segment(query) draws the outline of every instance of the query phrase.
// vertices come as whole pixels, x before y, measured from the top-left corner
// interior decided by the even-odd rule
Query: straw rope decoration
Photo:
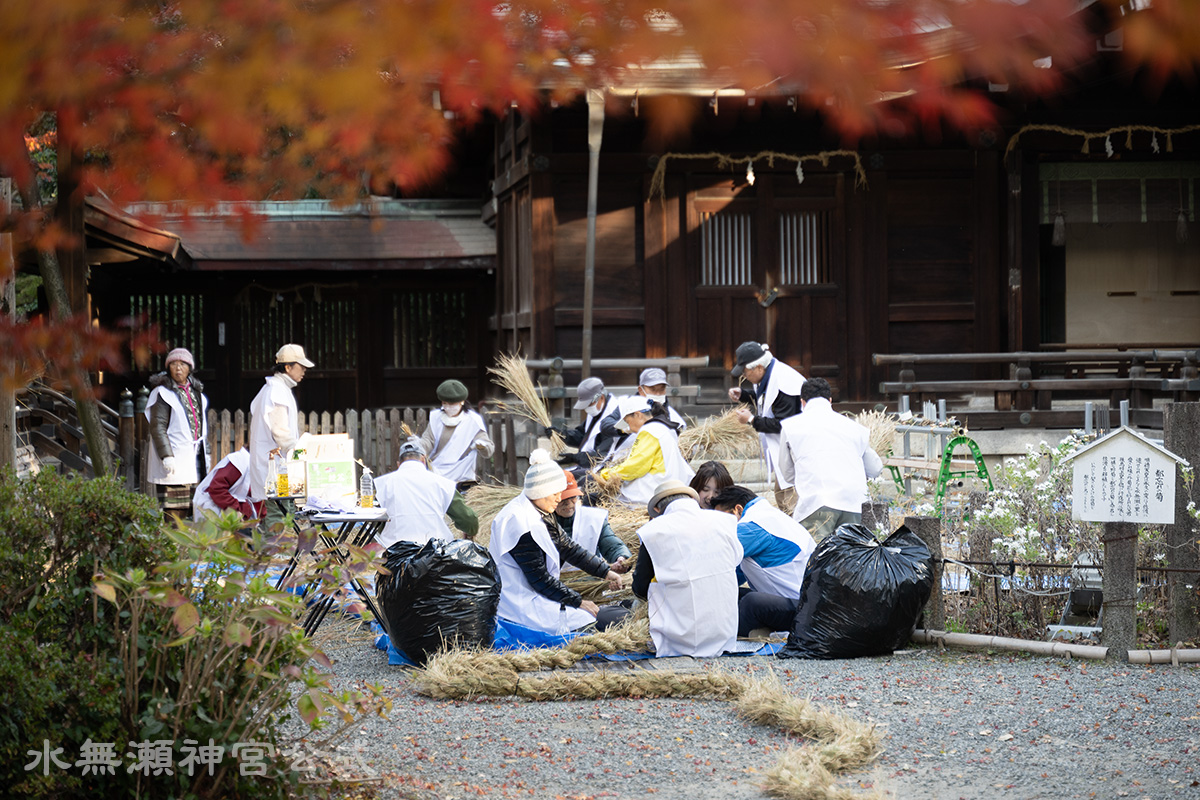
[[[769,168],[773,168],[775,160],[788,161],[797,164],[797,179],[803,181],[803,164],[811,162],[820,163],[822,167],[828,167],[830,158],[848,158],[854,161],[855,187],[867,188],[867,177],[860,155],[855,150],[839,149],[824,151],[813,154],[799,155],[770,151],[762,151],[752,156],[735,156],[718,152],[700,153],[666,153],[659,158],[650,182],[649,197],[659,196],[660,201],[665,202],[665,179],[667,162],[671,159],[710,160],[716,161],[717,169],[731,169],[739,165],[750,165],[757,161],[765,161]]]
[[[769,771],[764,789],[770,795],[788,800],[844,800],[880,797],[879,793],[860,794],[834,784],[837,775],[866,766],[879,754],[879,736],[874,727],[790,694],[773,671],[750,679],[725,670],[691,673],[642,670],[557,673],[522,680],[521,673],[571,666],[591,653],[645,650],[649,632],[644,610],[616,628],[572,640],[565,647],[509,652],[452,650],[439,653],[412,674],[416,691],[436,699],[460,699],[481,696],[515,696],[537,701],[623,697],[689,697],[733,700],[739,714],[752,723],[771,726],[812,741],[808,746],[789,749]]]
[[[1020,129],[1009,139],[1004,155],[1005,161],[1016,147],[1022,134],[1043,131],[1083,138],[1081,153],[1089,154],[1092,140],[1106,140],[1106,153],[1111,157],[1112,153],[1110,136],[1125,133],[1125,149],[1133,150],[1133,133],[1138,132],[1148,132],[1152,134],[1151,147],[1156,154],[1159,150],[1157,135],[1163,135],[1166,141],[1166,152],[1173,152],[1173,136],[1200,131],[1200,123],[1177,128],[1164,128],[1156,126],[1138,124],[1114,127],[1101,132],[1095,132],[1049,124],[1027,124]]]
[[[494,377],[493,382],[517,398],[518,402],[496,401],[494,404],[498,409],[525,417],[544,427],[550,427],[552,422],[546,407],[535,385],[529,375],[525,360],[516,354],[502,354],[498,357],[496,366],[487,368]],[[552,457],[557,458],[567,446],[558,434],[554,433],[550,438],[549,451]]]

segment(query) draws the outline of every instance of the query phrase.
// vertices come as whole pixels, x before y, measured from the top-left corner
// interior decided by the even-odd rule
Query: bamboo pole
[[[1000,650],[1027,652],[1037,654],[1058,656],[1063,655],[1088,659],[1103,660],[1107,655],[1109,648],[1102,646],[1069,644],[1060,642],[1046,642],[985,635],[958,633],[919,629],[913,632],[912,641],[925,644],[940,644],[944,646],[983,647]]]

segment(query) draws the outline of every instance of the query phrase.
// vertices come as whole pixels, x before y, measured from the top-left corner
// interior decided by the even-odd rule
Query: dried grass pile
[[[730,409],[722,414],[709,417],[688,427],[679,437],[679,445],[684,458],[689,461],[728,460],[759,457],[761,447],[757,435],[753,429],[738,418],[736,409]]]
[[[869,445],[882,459],[891,455],[893,448],[894,436],[897,423],[895,418],[890,413],[872,410],[859,413],[854,419],[869,430]]]
[[[467,490],[463,501],[477,514],[479,521],[479,529],[475,541],[486,548],[490,540],[491,523],[507,504],[521,493],[521,487],[495,484],[478,484]]]
[[[552,426],[552,422],[538,389],[530,377],[525,360],[518,355],[512,354],[501,354],[497,360],[496,366],[487,369],[494,376],[493,382],[515,397],[518,402],[497,401],[493,404],[499,409],[525,417],[544,427]],[[553,457],[557,458],[566,448],[565,441],[556,433],[551,436],[549,449]]]

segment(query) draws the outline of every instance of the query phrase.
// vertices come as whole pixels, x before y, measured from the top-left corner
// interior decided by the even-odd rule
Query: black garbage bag
[[[489,648],[493,642],[501,584],[498,570],[487,549],[471,541],[432,539],[423,545],[402,541],[391,546],[385,553],[385,566],[391,575],[379,573],[376,582],[378,605],[393,645],[417,664],[424,664],[430,655],[452,644]]]
[[[933,565],[931,553],[922,540],[904,526],[880,543],[864,525],[843,525],[819,545],[809,560],[798,608],[785,648],[777,655],[782,658],[833,659],[888,654],[906,644],[933,587]]]

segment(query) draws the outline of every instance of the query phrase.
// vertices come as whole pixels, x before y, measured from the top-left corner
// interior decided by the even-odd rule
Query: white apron
[[[461,420],[454,429],[446,445],[440,450],[430,455],[430,466],[434,472],[456,483],[475,480],[477,458],[474,443],[478,434],[486,431],[484,421],[478,413],[472,410],[463,410],[460,414]],[[436,447],[446,426],[444,421],[445,415],[439,408],[430,413],[428,425],[433,437],[434,447]]]
[[[193,440],[188,419],[188,411],[173,388],[158,385],[151,393],[144,411],[147,421],[151,419],[151,408],[157,402],[164,402],[172,408],[167,434],[175,457],[176,477],[168,481],[166,470],[150,436],[150,452],[152,456],[147,466],[147,479],[149,483],[177,485],[196,484],[199,480],[196,467],[197,455],[203,447],[206,470],[209,464],[207,445],[207,414],[208,402],[204,394],[200,395],[200,440]]]
[[[764,395],[757,409],[757,415],[768,418],[774,418],[772,407],[780,391],[793,396],[799,397],[801,389],[806,379],[796,370],[779,360],[775,359]],[[792,484],[781,475],[779,469],[779,457],[780,437],[778,433],[759,433],[760,442],[766,463],[768,475],[773,473],[776,477],[778,488],[784,489],[790,488]]]
[[[722,512],[701,509],[694,499],[685,497],[672,502],[663,515],[642,526],[638,533],[653,562],[655,575],[647,593],[650,631],[658,657],[675,656],[714,657],[733,647],[737,639],[738,621],[738,584],[736,569],[744,554],[736,533],[736,518]]]
[[[216,505],[209,494],[208,489],[218,471],[228,465],[232,465],[241,473],[239,478],[230,488],[230,494],[236,499],[244,502],[249,500],[249,486],[248,467],[250,459],[249,453],[244,447],[225,457],[210,471],[197,487],[192,500],[194,519],[200,520],[206,510],[218,515],[224,511]]]
[[[666,424],[652,420],[643,425],[637,436],[645,434],[654,436],[658,441],[663,457],[665,472],[651,472],[621,485],[618,499],[624,504],[636,507],[645,505],[653,496],[662,482],[668,479],[675,479],[688,484],[695,474],[682,455],[678,445],[678,435]]]
[[[612,414],[616,404],[616,398],[611,394],[606,394],[605,404],[597,415],[588,419],[591,428],[586,428],[586,435],[578,449],[581,452],[596,451],[596,439],[603,427],[602,422],[606,416]],[[608,447],[610,452],[614,442],[610,441]],[[608,453],[598,453],[603,457]]]
[[[455,484],[448,479],[431,473],[419,459],[403,462],[395,471],[374,479],[376,503],[387,512],[389,520],[376,540],[384,549],[402,540],[422,545],[434,538],[450,541],[454,537],[445,521],[445,513],[452,501],[456,490]]]
[[[741,564],[741,568],[753,590],[795,600],[799,599],[808,560],[817,545],[806,529],[788,515],[771,505],[764,498],[752,503],[743,515],[740,522],[755,523],[772,535],[796,544],[801,550],[792,562],[764,568],[752,558],[746,557]]]
[[[266,483],[269,470],[269,454],[277,445],[271,433],[268,415],[274,406],[283,406],[287,409],[288,421],[294,440],[299,438],[297,405],[291,389],[276,374],[265,378],[265,384],[251,403],[250,410],[251,414],[249,440],[250,463],[248,468],[251,501],[260,502],[266,499]]]
[[[601,532],[608,517],[608,511],[604,509],[577,505],[572,524],[571,538],[589,553],[596,553]],[[572,570],[579,571],[578,567],[569,563],[562,565],[562,571],[567,572]]]
[[[552,541],[539,512],[529,499],[523,494],[510,501],[492,521],[489,550],[498,567],[501,580],[501,592],[498,610],[498,617],[550,634],[560,635],[594,622],[592,615],[580,608],[571,608],[550,600],[533,590],[510,551],[515,547],[522,535],[530,533],[546,555],[546,566],[550,576],[559,577],[561,566],[558,552]]]

